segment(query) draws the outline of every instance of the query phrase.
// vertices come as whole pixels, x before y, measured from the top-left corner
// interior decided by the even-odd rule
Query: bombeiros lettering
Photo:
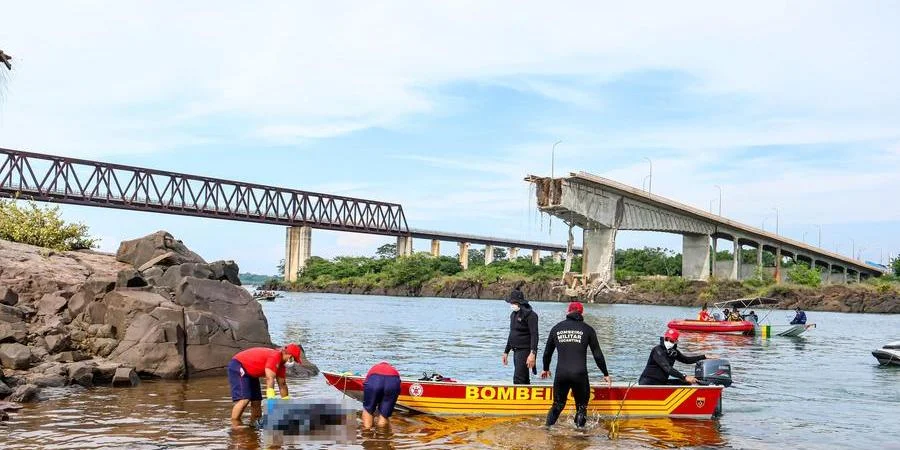
[[[519,401],[552,401],[553,397],[553,391],[551,387],[523,387],[501,386],[466,386],[465,400]],[[590,400],[595,399],[595,394],[593,388],[590,393]],[[570,399],[572,398],[570,393]]]

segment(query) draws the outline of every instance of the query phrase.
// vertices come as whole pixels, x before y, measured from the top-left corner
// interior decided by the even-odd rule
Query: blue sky
[[[64,4],[32,2],[5,6],[0,45],[16,63],[0,90],[0,146],[403,203],[410,226],[563,243],[565,230],[536,217],[524,175],[550,173],[550,148],[557,139],[556,173],[584,170],[640,187],[653,160],[653,191],[707,210],[723,186],[723,215],[772,230],[777,206],[782,234],[814,243],[821,225],[823,246],[849,255],[852,238],[864,258],[876,261],[900,250],[900,210],[895,206],[900,184],[900,90],[899,7],[893,3],[797,2],[733,5],[719,2],[659,5],[587,2],[553,6],[524,2],[475,2],[299,3],[263,8],[237,3],[194,3],[188,8],[176,2],[113,5],[91,2]],[[281,227],[65,206],[65,217],[87,223],[109,251],[122,240],[165,228],[209,259],[236,259],[244,270],[269,274],[285,252]],[[316,255],[369,254],[387,238],[316,230],[312,248]],[[621,232],[617,245],[681,247],[678,235]],[[444,253],[454,254],[455,247],[445,242]]]

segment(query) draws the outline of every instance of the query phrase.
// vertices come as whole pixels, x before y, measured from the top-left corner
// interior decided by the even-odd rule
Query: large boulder
[[[135,387],[141,382],[134,368],[121,367],[116,370],[112,380],[112,385],[115,387]]]
[[[234,261],[228,260],[230,261],[216,261],[209,264],[209,268],[213,272],[211,278],[220,281],[227,281],[237,286],[241,286],[241,282],[239,278],[239,267]]]
[[[203,279],[207,279],[212,278],[213,272],[208,264],[189,263],[169,267],[166,271],[164,275],[157,280],[157,285],[167,287],[174,290],[179,285],[183,278],[189,277]]]
[[[91,387],[93,383],[95,364],[88,362],[73,363],[67,367],[67,374],[69,379],[69,383],[79,385],[85,387]]]
[[[18,296],[15,292],[10,289],[6,287],[0,287],[0,304],[11,306],[15,306],[18,301]]]
[[[46,344],[47,351],[50,353],[58,353],[63,351],[68,350],[71,343],[70,339],[67,335],[63,334],[52,334],[44,337]]]
[[[0,381],[0,399],[4,398],[10,395],[13,391],[10,387],[8,387],[1,379]]]
[[[220,319],[217,323],[225,323],[231,331],[235,341],[242,341],[247,345],[238,345],[242,347],[271,344],[267,321],[260,305],[247,290],[227,282],[189,278],[185,278],[176,290],[176,303],[190,310],[200,312],[208,312],[216,316]],[[192,316],[188,314],[186,329],[190,330],[194,325],[191,321]]]
[[[27,337],[27,328],[24,322],[18,322],[12,323],[4,322],[0,322],[0,343],[14,343],[12,342],[24,343]]]
[[[27,370],[31,365],[32,354],[27,346],[17,343],[8,343],[6,344],[0,344],[0,361],[3,367],[18,370]]]
[[[172,254],[163,261],[159,261],[158,265],[174,265],[186,263],[207,263],[201,257],[187,248],[181,241],[177,240],[170,234],[164,231],[159,231],[144,237],[120,243],[116,256],[117,261],[129,264],[136,268],[140,268],[153,259],[171,252]]]
[[[118,288],[139,288],[148,286],[148,282],[144,278],[136,269],[126,269],[119,272],[117,276],[117,282],[116,284]]]

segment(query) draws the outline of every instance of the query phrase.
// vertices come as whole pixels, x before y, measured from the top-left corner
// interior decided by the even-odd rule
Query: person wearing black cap
[[[510,294],[506,301],[511,305],[512,311],[510,315],[510,329],[505,349],[502,358],[503,365],[508,365],[508,353],[513,350],[514,374],[513,384],[530,384],[529,370],[535,370],[536,364],[536,355],[538,343],[538,315],[528,303],[518,286]]]
[[[566,319],[553,327],[550,332],[543,356],[543,371],[540,377],[545,379],[551,376],[549,369],[554,350],[558,350],[558,359],[553,386],[553,403],[546,420],[546,427],[554,425],[565,407],[570,390],[576,403],[575,425],[579,428],[584,428],[587,418],[587,407],[590,396],[590,385],[586,360],[588,347],[590,348],[597,366],[602,372],[607,385],[611,387],[611,381],[603,354],[594,328],[584,322],[583,313],[583,305],[579,302],[571,302],[567,309]]]

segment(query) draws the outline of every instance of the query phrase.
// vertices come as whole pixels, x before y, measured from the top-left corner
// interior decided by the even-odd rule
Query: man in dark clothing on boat
[[[513,384],[530,384],[529,370],[534,370],[536,362],[536,355],[538,343],[538,315],[532,309],[519,288],[515,288],[510,294],[506,301],[511,305],[512,311],[510,315],[510,329],[506,346],[502,358],[503,365],[508,365],[508,353],[513,350],[514,374]]]
[[[805,325],[807,320],[805,312],[804,313],[798,305],[795,310],[796,312],[794,319],[789,323],[792,325],[802,324]]]
[[[571,302],[568,307],[566,319],[553,327],[550,332],[543,356],[543,371],[540,378],[549,378],[551,374],[549,370],[553,352],[558,349],[558,359],[554,384],[553,404],[547,415],[546,423],[548,427],[555,424],[566,405],[569,392],[572,391],[576,406],[575,422],[577,427],[583,428],[587,419],[587,406],[590,396],[590,385],[586,359],[588,347],[590,348],[597,366],[603,372],[605,380],[610,387],[611,382],[604,357],[599,345],[596,332],[592,327],[583,321],[583,305],[579,302]]]
[[[693,364],[708,358],[704,355],[690,357],[683,354],[678,350],[677,345],[679,334],[677,330],[669,329],[660,340],[660,344],[653,348],[645,368],[639,379],[639,385],[681,385],[696,384],[697,380],[694,376],[686,375],[675,369],[673,365],[676,360],[686,364]]]

